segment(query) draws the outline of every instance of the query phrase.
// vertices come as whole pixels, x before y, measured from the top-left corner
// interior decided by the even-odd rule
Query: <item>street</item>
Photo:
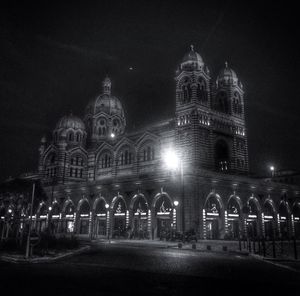
[[[14,264],[1,262],[0,275],[1,280],[0,289],[14,295],[22,294],[31,295],[86,295],[90,293],[105,295],[135,295],[139,294],[148,295],[184,295],[188,292],[195,292],[199,294],[204,291],[213,294],[225,292],[239,293],[250,292],[258,292],[291,291],[295,289],[300,289],[300,273],[253,258],[249,256],[216,252],[197,252],[190,250],[181,250],[169,248],[130,246],[115,244],[98,244],[87,253],[68,258],[62,261],[46,264]]]

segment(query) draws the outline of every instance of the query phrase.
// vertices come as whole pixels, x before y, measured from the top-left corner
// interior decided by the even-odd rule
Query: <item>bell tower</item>
[[[209,71],[202,58],[194,49],[194,45],[191,45],[190,51],[185,54],[177,69],[175,78],[176,84],[176,145],[179,154],[185,163],[195,168],[209,168],[212,164],[211,145],[210,136],[211,138],[209,114],[211,106],[211,101],[210,82],[211,80]]]

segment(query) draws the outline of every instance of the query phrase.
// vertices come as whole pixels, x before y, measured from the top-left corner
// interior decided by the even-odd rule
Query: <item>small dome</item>
[[[84,130],[85,130],[85,126],[83,122],[80,118],[70,114],[70,115],[62,117],[58,122],[56,126],[56,129],[67,129],[71,128],[75,130],[79,129]]]
[[[184,56],[181,63],[181,67],[182,69],[186,68],[190,68],[198,70],[204,66],[204,62],[201,56],[195,51],[193,45],[191,45],[191,50],[187,53]]]
[[[225,67],[220,71],[218,76],[217,79],[217,83],[225,82],[226,83],[232,83],[236,84],[238,82],[238,78],[235,72],[235,71],[228,67],[228,63],[226,61],[225,63]]]

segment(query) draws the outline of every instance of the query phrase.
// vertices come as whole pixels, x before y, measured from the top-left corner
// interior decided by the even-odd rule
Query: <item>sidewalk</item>
[[[192,243],[182,243],[182,248],[180,249],[187,250],[198,251],[219,252],[223,252],[236,253],[244,255],[248,255],[248,251],[244,250],[239,251],[239,245],[237,241],[208,240],[202,240],[195,244],[196,248],[195,249],[192,247]],[[148,247],[150,246],[160,248],[174,248],[179,249],[179,243],[177,242],[158,240],[152,240],[120,239],[113,239],[109,240],[105,239],[95,240],[90,243],[96,245],[99,243],[108,244],[108,243],[112,244],[143,247]]]
[[[8,254],[0,255],[0,261],[3,261],[13,263],[49,263],[72,256],[78,254],[88,251],[90,248],[90,246],[83,246],[78,249],[65,252],[58,253],[53,256],[47,256],[41,257],[39,256],[33,257],[26,259],[24,255],[20,255],[14,254],[16,255]]]

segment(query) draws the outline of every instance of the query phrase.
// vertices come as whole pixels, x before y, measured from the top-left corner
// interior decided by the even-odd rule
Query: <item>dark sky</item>
[[[1,138],[0,153],[1,180],[37,168],[39,142],[42,136],[51,132],[59,118],[72,110],[74,114],[81,116],[86,105],[101,88],[101,82],[107,73],[113,81],[113,93],[121,98],[126,113],[129,130],[155,121],[173,116],[175,108],[175,95],[174,73],[177,65],[192,43],[208,65],[214,80],[225,61],[236,71],[245,88],[246,94],[245,98],[251,171],[264,173],[267,166],[272,163],[278,168],[300,168],[299,89],[297,78],[299,71],[299,53],[297,24],[298,10],[293,2],[259,4],[249,1],[238,4],[231,1],[199,1],[177,1],[101,1],[78,4],[71,2],[57,4],[53,1],[21,4],[11,1],[7,4],[1,4],[0,21],[0,134]]]

